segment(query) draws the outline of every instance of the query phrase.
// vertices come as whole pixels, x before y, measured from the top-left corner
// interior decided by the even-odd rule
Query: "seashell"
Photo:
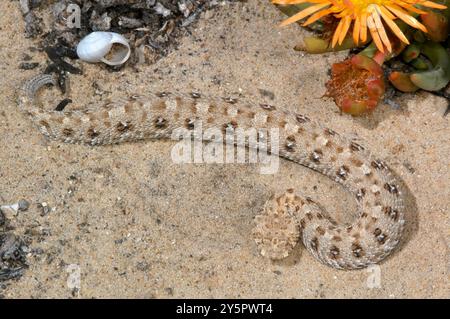
[[[80,41],[77,47],[77,54],[80,59],[84,61],[93,63],[102,62],[108,65],[114,66],[123,64],[129,59],[131,52],[130,46],[126,38],[119,34],[112,32],[105,32],[97,31],[89,34]],[[114,44],[119,45],[121,48],[114,48],[113,53],[111,51]],[[107,59],[105,56],[111,53],[111,57]]]

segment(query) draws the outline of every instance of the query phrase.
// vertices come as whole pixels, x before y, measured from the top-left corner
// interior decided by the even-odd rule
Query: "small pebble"
[[[40,216],[42,217],[46,215],[50,212],[50,208],[46,202],[42,202],[44,203],[39,203],[38,206],[41,210]]]
[[[0,226],[3,226],[5,224],[6,220],[6,218],[2,210],[0,208]]]
[[[19,68],[23,70],[29,70],[34,69],[39,66],[39,63],[35,62],[22,62],[21,64],[20,62]]]
[[[24,53],[22,59],[25,61],[31,61],[32,59],[33,58],[29,55],[25,53],[25,55]]]
[[[404,167],[412,174],[416,173],[415,172],[415,170],[410,163],[405,161],[403,164]]]
[[[30,11],[29,1],[27,0],[19,0],[20,7],[23,15],[25,15],[29,13]]]
[[[18,210],[21,211],[25,211],[29,208],[30,204],[27,200],[23,199],[21,199],[20,201],[19,199],[18,206]]]
[[[173,288],[169,287],[168,287],[164,289],[167,294],[171,296],[173,296],[173,292],[174,294]]]

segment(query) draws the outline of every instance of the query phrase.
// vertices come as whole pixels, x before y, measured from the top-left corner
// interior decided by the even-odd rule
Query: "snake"
[[[232,131],[255,129],[259,132],[277,130],[278,147],[270,150],[271,155],[280,157],[311,169],[342,185],[357,202],[358,213],[344,212],[353,217],[350,223],[338,222],[334,217],[336,213],[326,211],[310,197],[303,196],[291,188],[269,198],[257,216],[251,234],[261,255],[272,260],[287,258],[300,243],[320,262],[333,268],[347,270],[364,268],[380,262],[388,256],[399,246],[405,223],[404,198],[399,181],[386,162],[376,157],[358,140],[346,137],[303,114],[288,111],[279,106],[232,98],[211,98],[196,92],[188,94],[161,92],[157,93],[147,92],[102,101],[94,105],[76,107],[72,109],[52,110],[43,107],[38,98],[42,88],[57,85],[57,79],[52,74],[39,74],[26,81],[18,91],[18,108],[30,118],[37,128],[48,138],[58,142],[98,146],[153,139],[170,139],[174,131],[181,128],[187,131],[193,140],[207,141],[205,135],[195,133],[196,124],[201,123],[204,130],[216,128],[224,133]],[[226,139],[226,143],[231,143],[237,147],[255,148],[254,144],[247,139]]]

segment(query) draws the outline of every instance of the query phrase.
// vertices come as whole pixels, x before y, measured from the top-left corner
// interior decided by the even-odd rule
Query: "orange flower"
[[[426,33],[427,31],[426,27],[417,20],[412,14],[426,14],[426,12],[417,8],[416,5],[430,8],[441,9],[446,9],[446,6],[438,4],[432,1],[422,0],[271,0],[275,4],[288,5],[304,3],[310,3],[310,6],[287,19],[280,24],[283,26],[308,17],[308,19],[302,24],[305,26],[314,22],[327,15],[333,15],[340,20],[332,39],[332,47],[342,43],[348,32],[353,21],[353,40],[357,44],[361,41],[366,43],[368,29],[378,49],[382,52],[386,49],[391,53],[392,47],[385,29],[385,23],[399,39],[409,45],[408,39],[394,21],[397,17],[402,20],[407,24]]]

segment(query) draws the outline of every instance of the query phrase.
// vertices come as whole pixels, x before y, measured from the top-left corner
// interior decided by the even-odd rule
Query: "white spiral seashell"
[[[126,62],[130,56],[131,52],[130,46],[126,38],[119,34],[112,32],[92,32],[80,41],[77,47],[77,54],[80,59],[84,61],[93,63],[102,62],[111,66],[120,65]],[[105,57],[111,50],[114,44],[120,44],[120,49],[114,50],[110,59],[106,59]]]

